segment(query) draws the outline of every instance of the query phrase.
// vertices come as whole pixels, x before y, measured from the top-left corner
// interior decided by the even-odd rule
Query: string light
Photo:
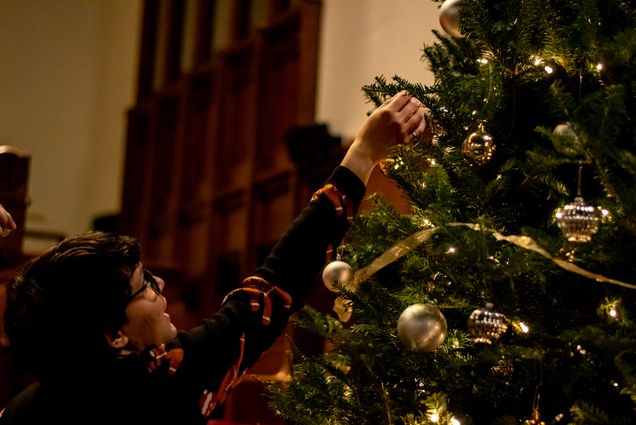
[[[529,333],[529,331],[530,329],[528,325],[523,322],[519,321],[515,322],[513,322],[512,325],[515,330],[520,333]]]
[[[401,167],[405,165],[405,164],[402,158],[399,158],[394,162],[393,167],[396,171],[397,170],[401,168]]]
[[[605,318],[610,321],[616,321],[620,320],[620,299],[608,299],[606,298],[602,305],[598,308],[597,312],[601,318]]]
[[[434,410],[429,416],[430,421],[434,423],[438,423],[439,421],[439,415],[437,411],[438,410]]]
[[[607,209],[600,206],[597,207],[597,208],[599,212],[600,219],[602,223],[606,223],[611,222],[613,218],[611,212]]]
[[[535,55],[531,55],[533,56],[530,56],[530,60],[532,61],[535,66],[538,66],[542,64],[543,63],[543,59],[540,57]]]

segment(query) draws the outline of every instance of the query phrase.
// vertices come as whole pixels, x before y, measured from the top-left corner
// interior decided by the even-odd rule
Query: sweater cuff
[[[366,191],[366,187],[364,183],[354,172],[343,166],[338,166],[327,180],[326,183],[334,185],[350,199],[355,207],[355,210],[359,206]]]

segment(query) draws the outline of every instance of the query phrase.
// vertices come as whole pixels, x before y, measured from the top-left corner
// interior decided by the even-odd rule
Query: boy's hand
[[[354,172],[366,183],[374,166],[379,162],[387,157],[391,148],[399,144],[412,142],[420,140],[426,128],[425,111],[421,102],[407,92],[403,91],[389,99],[373,112],[359,131],[356,138],[346,154],[341,164]]]

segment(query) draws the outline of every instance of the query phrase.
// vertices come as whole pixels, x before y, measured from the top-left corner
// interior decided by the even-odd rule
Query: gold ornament
[[[581,196],[576,196],[574,201],[557,210],[555,214],[558,227],[559,227],[569,242],[589,242],[593,234],[597,232],[599,227],[598,222],[599,220],[596,209],[592,206],[586,204]]]
[[[507,378],[511,377],[514,371],[514,366],[512,362],[508,359],[502,358],[495,365],[490,368],[493,373],[503,377],[507,377]]]
[[[462,0],[447,0],[441,5],[439,18],[440,24],[445,31],[450,35],[456,38],[460,38],[463,37],[459,30],[459,16],[462,5]]]
[[[391,158],[389,158],[382,160],[379,164],[379,168],[381,171],[385,176],[389,177],[390,169],[395,164],[395,160]]]
[[[439,309],[431,304],[417,303],[406,308],[399,317],[397,327],[398,336],[403,345],[413,351],[420,352],[431,352],[445,341],[447,333],[447,323],[445,318]]]
[[[337,315],[339,320],[344,323],[348,322],[351,318],[353,312],[352,310],[351,301],[339,296],[334,302],[333,310]]]
[[[599,217],[596,208],[585,203],[581,194],[581,187],[582,165],[579,164],[577,182],[577,195],[574,201],[556,210],[555,215],[558,226],[570,242],[589,242],[592,235],[598,231],[599,221]]]
[[[540,419],[540,415],[538,409],[533,409],[533,411],[532,418],[524,421],[523,424],[526,425],[546,425],[545,422]]]
[[[484,130],[484,126],[482,122],[476,131],[470,134],[465,140],[462,145],[461,152],[463,156],[483,165],[491,159],[494,153],[496,147],[494,143],[492,135]]]
[[[475,343],[480,343],[491,344],[505,333],[508,328],[508,320],[503,314],[492,311],[493,303],[487,303],[485,309],[477,309],[473,311],[469,317],[467,325],[469,333],[472,336]]]

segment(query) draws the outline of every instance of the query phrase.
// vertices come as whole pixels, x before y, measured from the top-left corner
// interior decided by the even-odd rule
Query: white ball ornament
[[[461,38],[463,36],[459,31],[459,15],[463,0],[447,0],[441,5],[439,18],[440,24],[445,31],[450,35],[457,38]]]
[[[418,352],[431,352],[445,341],[447,333],[447,323],[445,318],[439,309],[431,304],[417,303],[408,307],[403,311],[398,320],[397,327],[398,336],[402,344],[410,350]]]
[[[580,150],[580,141],[577,135],[569,123],[563,123],[556,126],[553,131],[553,144],[556,150],[569,156],[574,156],[578,154]]]
[[[346,289],[348,285],[353,279],[354,274],[352,267],[347,263],[339,260],[335,260],[327,264],[323,270],[322,275],[323,282],[328,289],[333,292],[339,292],[339,289],[335,286],[339,286]]]

